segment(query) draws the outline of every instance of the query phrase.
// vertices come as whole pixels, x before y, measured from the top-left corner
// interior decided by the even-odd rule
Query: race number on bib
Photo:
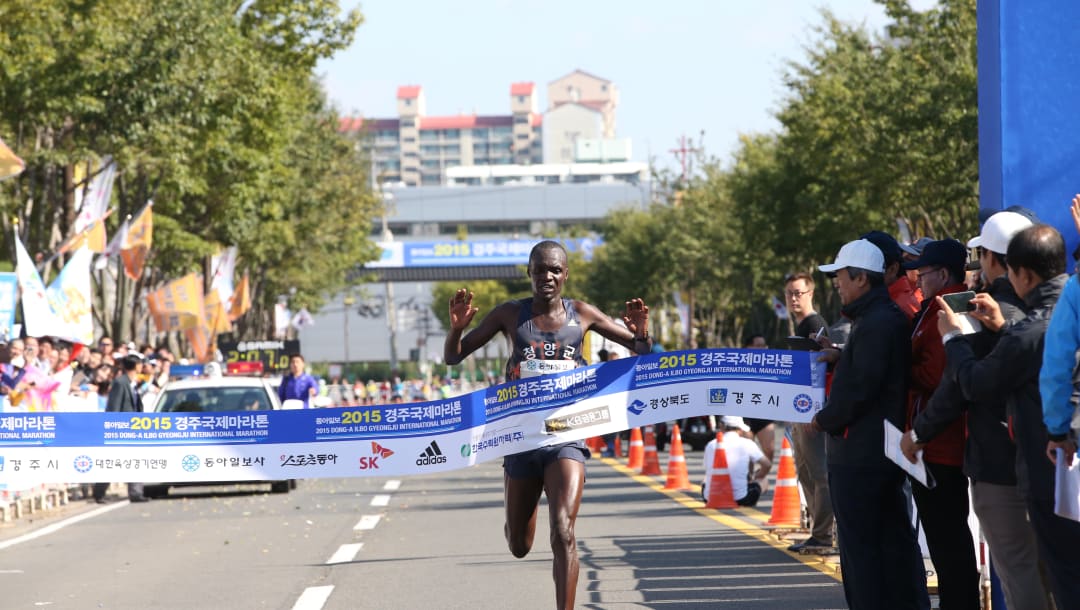
[[[574,360],[539,360],[534,359],[522,361],[520,365],[520,378],[536,377],[542,375],[568,371],[578,367]]]

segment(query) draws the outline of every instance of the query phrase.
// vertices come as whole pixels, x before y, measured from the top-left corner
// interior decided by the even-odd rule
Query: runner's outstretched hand
[[[636,338],[648,338],[648,317],[649,309],[640,298],[635,298],[625,302],[625,311],[622,318],[628,330],[632,332]]]
[[[472,306],[473,293],[463,288],[457,291],[449,300],[449,305],[450,325],[453,330],[461,331],[468,327],[478,310],[478,308]]]

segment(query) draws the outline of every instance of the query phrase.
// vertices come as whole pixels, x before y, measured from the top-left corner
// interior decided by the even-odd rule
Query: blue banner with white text
[[[812,352],[773,350],[710,349],[652,354],[510,382],[452,398],[428,402],[369,405],[323,409],[202,413],[0,413],[0,488],[55,482],[200,482],[416,474],[460,468],[514,453],[646,425],[704,415],[736,415],[780,421],[808,422],[823,405],[825,369]]]

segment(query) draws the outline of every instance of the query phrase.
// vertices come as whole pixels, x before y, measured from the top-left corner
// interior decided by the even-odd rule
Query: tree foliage
[[[769,304],[772,296],[780,297],[785,273],[811,269],[833,258],[841,245],[874,228],[897,235],[900,225],[910,229],[912,239],[922,236],[966,238],[976,231],[978,206],[975,0],[943,0],[934,10],[914,11],[905,0],[880,0],[892,22],[882,33],[845,23],[825,12],[803,59],[789,64],[782,78],[786,94],[776,114],[781,127],[777,133],[744,135],[731,159],[701,158],[700,170],[686,179],[660,174],[662,200],[645,211],[617,211],[605,219],[604,240],[589,275],[588,293],[598,302],[613,304],[634,288],[652,305],[671,304],[678,298],[692,308],[693,329],[690,345],[733,345],[749,332],[767,332],[777,340],[789,330],[777,321]],[[820,281],[819,307],[832,317],[837,309],[827,282]],[[666,342],[682,343],[669,335]]]
[[[240,329],[242,336],[259,337],[270,331],[272,306],[281,295],[288,295],[291,307],[317,309],[328,295],[345,286],[347,269],[375,255],[368,237],[377,202],[367,185],[368,167],[350,140],[337,132],[337,118],[313,76],[316,62],[348,46],[362,20],[358,11],[342,14],[336,0],[288,1],[163,0],[157,1],[11,0],[0,5],[0,135],[28,162],[25,174],[0,186],[0,224],[10,245],[10,218],[19,219],[21,236],[31,252],[49,253],[71,232],[74,219],[72,166],[109,154],[119,168],[109,229],[153,198],[155,219],[154,244],[147,272],[131,289],[138,315],[132,317],[130,302],[119,302],[102,321],[108,333],[130,338],[142,315],[139,296],[188,271],[205,269],[207,257],[223,246],[238,245],[242,268],[251,270],[255,308]]]

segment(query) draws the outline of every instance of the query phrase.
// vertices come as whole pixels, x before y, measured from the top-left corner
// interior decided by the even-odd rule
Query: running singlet
[[[555,332],[543,331],[535,326],[532,319],[532,298],[519,300],[519,316],[515,332],[511,338],[512,352],[506,366],[506,380],[513,380],[569,370],[587,365],[582,354],[582,342],[584,333],[572,299],[564,298],[562,300],[566,315],[566,323]]]

